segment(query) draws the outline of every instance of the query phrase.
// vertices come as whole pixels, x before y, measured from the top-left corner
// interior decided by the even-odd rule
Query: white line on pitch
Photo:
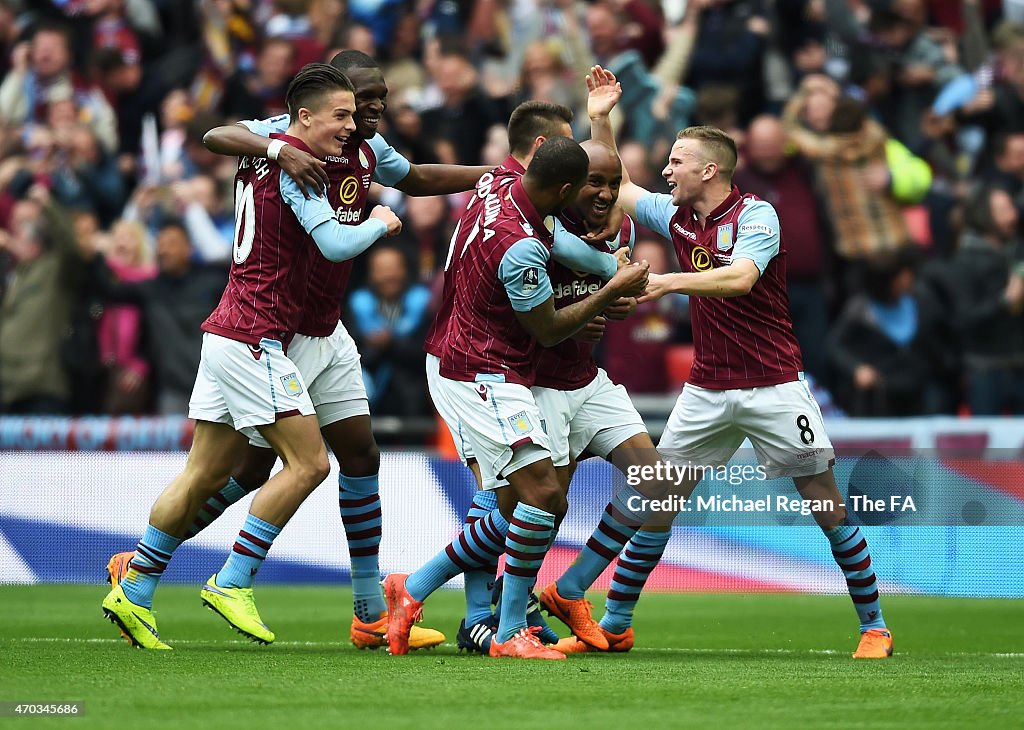
[[[749,649],[731,648],[653,647],[637,647],[629,653],[670,653],[700,655],[729,654],[740,655],[844,655],[845,651],[830,649],[753,648]],[[124,639],[106,638],[41,637],[13,637],[9,638],[0,636],[0,642],[41,643],[75,643],[120,644],[124,643]],[[917,656],[970,657],[986,657],[1019,659],[1024,658],[1024,652],[948,652],[939,654],[922,654]],[[318,648],[329,649],[347,648],[347,643],[338,642],[306,641],[275,641],[273,646]],[[237,639],[227,639],[212,641],[190,640],[171,640],[174,646],[218,646],[226,644],[245,646],[253,646],[254,642]],[[898,652],[898,655],[913,656],[913,652]],[[454,648],[455,644],[445,643],[443,647]]]

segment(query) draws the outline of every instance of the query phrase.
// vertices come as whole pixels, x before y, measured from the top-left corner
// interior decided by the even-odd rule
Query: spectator
[[[183,216],[183,220],[198,261],[211,264],[224,263],[229,261],[235,234],[233,213],[225,204],[222,185],[208,174],[200,174],[187,181],[176,182],[172,188]]]
[[[958,250],[951,263],[957,285],[956,323],[961,338],[966,371],[968,404],[973,415],[1024,414],[1024,307],[1024,248],[1018,234],[1019,214],[1007,193],[997,188],[983,186],[976,189],[968,199],[963,209],[964,231],[960,238]]]
[[[879,107],[888,128],[913,149],[919,149],[924,141],[921,130],[921,120],[941,87],[963,73],[962,68],[953,60],[946,57],[941,46],[933,40],[925,30],[921,21],[924,9],[920,0],[911,0],[889,9],[877,9],[872,12],[870,27],[883,46],[890,52],[890,74],[892,87],[888,102]]]
[[[135,156],[141,150],[143,120],[147,114],[157,115],[161,101],[170,90],[162,77],[152,67],[146,68],[135,58],[118,48],[103,48],[94,53],[93,63],[94,74],[109,103],[117,114],[119,148],[122,153]]]
[[[443,105],[439,108],[426,111],[422,115],[424,128],[431,130],[431,134],[435,139],[448,144],[434,149],[440,162],[457,164],[475,164],[479,159],[487,137],[487,131],[493,124],[506,122],[510,113],[508,101],[504,99],[491,99],[484,94],[478,83],[478,74],[465,52],[457,49],[442,49],[435,80],[443,96]]]
[[[430,411],[422,368],[422,343],[429,322],[428,309],[430,294],[426,287],[410,282],[405,258],[401,250],[393,246],[384,245],[372,247],[369,257],[368,286],[352,292],[349,302],[353,325],[352,334],[358,343],[365,371],[369,372],[372,385],[370,396],[371,408],[375,414],[412,417],[429,415]]]
[[[1024,208],[1024,131],[998,135],[993,145],[994,155],[994,167],[989,177],[992,184],[1001,189],[1006,191],[1015,202],[1019,210]]]
[[[9,231],[0,232],[0,245],[10,257],[12,282],[0,303],[0,397],[5,411],[20,414],[68,414],[71,397],[69,379],[61,358],[62,340],[69,328],[81,271],[81,259],[75,245],[75,237],[62,213],[52,203],[44,188],[34,186],[30,198],[19,201],[12,211]]]
[[[107,373],[103,411],[115,415],[145,413],[148,409],[150,365],[143,355],[142,311],[135,304],[119,304],[107,307],[99,321],[98,336],[101,361]],[[122,220],[113,226],[108,249],[105,253],[105,262],[119,282],[139,282],[151,279],[156,275],[156,268],[148,262],[150,252],[144,227],[136,222]]]
[[[758,3],[751,0],[694,0],[694,11],[700,11],[697,40],[689,66],[686,85],[698,92],[707,85],[727,85],[736,88],[739,94],[738,116],[741,124],[745,124],[762,109],[764,100],[763,77],[763,58],[766,45],[765,38],[770,30],[768,22],[758,11]]]
[[[72,69],[70,41],[67,28],[57,25],[41,25],[36,30],[30,43],[21,43],[12,51],[12,68],[0,85],[0,122],[19,124],[29,122],[46,123],[50,103],[71,97],[87,117],[100,139],[104,141],[106,150],[112,152],[117,148],[116,118],[113,111],[103,95]]]
[[[863,105],[851,98],[838,98],[836,86],[826,78],[810,76],[801,84],[801,92],[788,103],[785,116],[789,137],[803,155],[813,162],[834,230],[836,252],[843,265],[846,291],[852,292],[860,289],[863,264],[879,253],[899,249],[912,243],[896,192],[909,196],[902,188],[903,178],[896,177],[904,171],[891,169],[887,155],[888,135],[882,127],[867,117]],[[801,127],[797,121],[801,112],[811,129]],[[916,164],[917,158],[911,158],[903,164]],[[924,190],[931,181],[925,164],[927,180]]]
[[[223,116],[234,119],[260,119],[286,112],[285,93],[293,74],[295,50],[290,40],[282,37],[265,39],[261,47],[253,70],[237,69],[226,81],[220,107]]]
[[[856,295],[847,303],[829,337],[829,349],[837,374],[836,397],[849,415],[864,417],[905,417],[935,412],[938,401],[936,395],[951,356],[949,339],[944,329],[943,311],[927,290],[916,286],[911,248],[898,252],[881,254],[869,261],[865,292]]]

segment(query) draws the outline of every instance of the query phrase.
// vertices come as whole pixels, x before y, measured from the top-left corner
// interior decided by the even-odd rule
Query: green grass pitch
[[[131,650],[101,616],[102,586],[0,586],[0,702],[85,701],[82,718],[0,718],[0,727],[201,728],[447,728],[613,728],[740,727],[893,728],[989,726],[1020,727],[1024,722],[1024,601],[889,596],[883,605],[896,641],[896,657],[883,662],[856,662],[849,657],[856,644],[855,614],[846,596],[698,594],[650,594],[641,600],[636,619],[638,648],[626,655],[576,655],[563,662],[531,662],[458,655],[453,644],[462,601],[460,593],[441,591],[427,602],[424,624],[446,631],[452,644],[402,657],[356,650],[347,642],[350,594],[341,588],[261,586],[256,593],[263,617],[279,637],[269,648],[247,643],[199,603],[198,587],[163,585],[156,595],[162,637],[176,648],[172,653]]]

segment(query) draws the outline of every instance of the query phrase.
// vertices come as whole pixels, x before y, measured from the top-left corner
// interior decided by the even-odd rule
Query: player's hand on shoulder
[[[387,206],[378,205],[373,208],[369,217],[381,220],[387,225],[387,231],[386,236],[390,237],[398,234],[402,228],[402,222],[394,212]]]
[[[598,343],[602,338],[605,331],[606,323],[606,319],[602,316],[598,316],[589,322],[571,338],[583,343],[594,344]]]
[[[616,105],[621,97],[622,93],[621,85],[616,79],[612,72],[598,65],[594,65],[586,78],[588,93],[587,112],[591,119],[607,116]]]
[[[604,314],[608,319],[618,321],[624,320],[633,314],[637,307],[637,301],[635,297],[620,297],[606,308]]]
[[[638,263],[634,263],[619,269],[608,285],[613,288],[620,297],[628,297],[639,296],[644,293],[648,283],[649,263],[645,260]]]
[[[277,163],[295,182],[305,198],[319,197],[329,185],[329,180],[326,170],[326,162],[290,144],[282,147],[278,154]]]
[[[621,229],[625,214],[620,205],[614,205],[610,210],[605,226],[601,229],[593,232],[589,232],[582,236],[583,240],[588,241],[611,241],[618,235]]]

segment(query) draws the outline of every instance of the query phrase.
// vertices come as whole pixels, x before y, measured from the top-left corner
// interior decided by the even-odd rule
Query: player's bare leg
[[[329,465],[315,416],[293,415],[259,428],[261,434],[282,458],[285,466],[257,492],[244,525],[223,568],[208,581],[201,591],[203,602],[220,615],[237,631],[259,642],[270,643],[276,638],[259,616],[253,598],[252,586],[256,575],[276,537],[304,500],[329,474]]]
[[[815,520],[829,541],[834,559],[844,574],[850,595],[860,620],[861,639],[853,658],[882,659],[891,656],[893,649],[892,634],[886,626],[882,613],[876,579],[867,542],[859,528],[847,522],[847,513],[831,469],[813,476],[794,478],[795,485],[802,498],[811,501]]]
[[[198,420],[185,468],[158,497],[151,510],[150,521],[122,580],[114,585],[102,604],[104,614],[118,626],[123,636],[135,646],[156,649],[170,648],[159,639],[154,616],[151,612],[153,592],[174,551],[180,544],[185,531],[204,502],[224,485],[245,442],[242,436],[227,425]]]

